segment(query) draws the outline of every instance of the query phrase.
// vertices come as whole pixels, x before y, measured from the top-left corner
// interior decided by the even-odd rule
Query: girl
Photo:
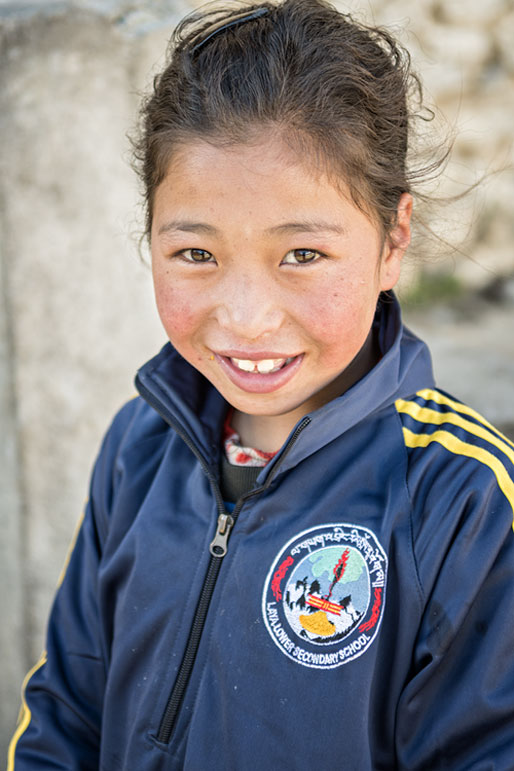
[[[509,769],[514,767],[514,631],[513,445],[474,411],[435,388],[427,347],[403,327],[393,289],[409,242],[412,201],[406,158],[410,117],[406,99],[416,85],[406,55],[386,32],[359,25],[321,0],[285,0],[281,3],[210,10],[186,19],[179,27],[169,62],[144,107],[142,135],[137,149],[144,183],[157,307],[171,342],[136,377],[140,396],[121,409],[107,434],[95,467],[87,510],[52,612],[46,652],[27,678],[19,724],[9,752],[9,769],[303,769]]]

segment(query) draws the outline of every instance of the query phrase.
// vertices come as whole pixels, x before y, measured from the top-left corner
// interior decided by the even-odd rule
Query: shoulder
[[[514,444],[475,410],[440,390],[423,388],[408,400],[398,399],[395,404],[401,422],[403,438],[408,457],[407,481],[413,503],[413,536],[422,544],[437,536],[437,540],[442,543],[456,536],[457,531],[487,534],[487,541],[500,543],[505,537],[512,539],[514,504]]]
[[[398,399],[395,404],[401,420],[404,443],[416,462],[451,465],[454,473],[459,468],[465,469],[467,473],[479,474],[486,478],[492,476],[513,509],[514,507],[514,443],[500,432],[476,411],[440,390],[434,389],[422,389],[410,400]]]
[[[139,396],[135,396],[123,404],[115,415],[105,435],[102,445],[102,452],[110,455],[115,454],[143,441],[156,437],[161,437],[169,431],[169,427],[157,413]]]
[[[92,483],[92,494],[105,513],[110,510],[115,495],[121,484],[132,476],[139,478],[142,465],[149,474],[158,463],[167,445],[171,429],[141,397],[136,396],[124,404],[115,415],[104,437],[94,468]]]
[[[409,399],[398,399],[395,404],[402,427],[403,439],[407,454],[407,484],[411,497],[411,515],[413,546],[421,582],[425,589],[437,581],[444,561],[450,565],[449,593],[456,590],[452,582],[460,572],[476,573],[478,583],[478,564],[485,571],[505,548],[512,557],[514,550],[513,516],[514,512],[514,444],[471,407],[437,389],[423,389]]]

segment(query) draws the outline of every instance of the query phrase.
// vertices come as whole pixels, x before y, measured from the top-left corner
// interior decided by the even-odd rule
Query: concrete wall
[[[76,9],[57,6],[25,11],[2,9],[0,129],[2,152],[0,182],[1,208],[0,216],[3,307],[1,311],[2,399],[1,406],[4,461],[1,465],[3,495],[0,531],[0,659],[3,664],[0,710],[2,750],[16,720],[22,674],[39,656],[49,605],[74,526],[86,498],[89,471],[102,434],[117,407],[135,393],[132,382],[135,369],[165,341],[154,311],[149,269],[142,264],[137,249],[137,195],[134,176],[127,163],[128,144],[125,135],[134,122],[138,100],[135,92],[145,85],[150,70],[163,51],[169,27],[151,26],[136,34],[145,20],[102,15],[86,8]]]
[[[92,1],[72,3],[0,3],[0,274],[2,306],[0,310],[0,414],[3,420],[0,465],[0,659],[3,671],[0,704],[0,753],[15,725],[22,674],[38,657],[51,598],[73,528],[87,493],[88,474],[101,437],[115,409],[132,394],[134,370],[165,342],[153,306],[149,272],[137,254],[137,234],[141,228],[136,181],[127,163],[128,147],[125,135],[135,122],[139,92],[158,65],[173,23],[190,7],[187,0],[136,4]],[[339,6],[364,18],[392,25],[412,50],[433,98],[462,129],[449,177],[468,183],[490,167],[511,163],[514,108],[514,6],[510,0],[418,0],[379,0],[370,4],[355,0]],[[484,184],[477,204],[471,197],[448,217],[450,235],[461,236],[463,220],[471,220],[467,249],[473,260],[453,256],[456,275],[470,287],[483,286],[498,276],[507,286],[514,273],[513,228],[514,174],[510,168]],[[446,314],[435,319],[426,312],[417,319],[441,354],[440,379],[459,392],[459,376],[468,387],[476,358],[472,326]],[[501,390],[493,417],[508,426],[514,415],[507,392],[513,377],[514,349],[504,334],[495,359]],[[502,329],[514,320],[508,298],[502,307],[480,313],[481,344],[492,355]],[[465,395],[481,409],[484,387]],[[448,262],[437,262],[436,268],[448,270]],[[453,181],[445,189],[459,189]]]

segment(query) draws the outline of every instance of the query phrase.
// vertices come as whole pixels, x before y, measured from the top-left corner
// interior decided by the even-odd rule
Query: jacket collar
[[[370,372],[339,397],[308,415],[309,421],[303,420],[301,434],[281,465],[281,471],[291,467],[368,417],[390,405],[398,398],[406,398],[422,388],[432,387],[434,383],[430,355],[426,345],[402,325],[399,303],[392,294],[380,300],[374,322],[377,332],[382,358]],[[221,445],[222,428],[228,405],[209,381],[180,356],[168,342],[159,354],[141,368],[136,377],[136,386],[143,397],[172,427],[189,440],[208,466],[215,469]],[[282,450],[262,473],[265,477],[269,469],[281,461]]]

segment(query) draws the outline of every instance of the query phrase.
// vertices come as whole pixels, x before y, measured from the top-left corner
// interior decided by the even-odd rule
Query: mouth
[[[240,359],[233,357],[229,357],[232,364],[238,369],[244,372],[258,374],[269,374],[277,372],[284,367],[290,364],[295,357],[291,357],[274,359],[274,358],[254,360],[246,359]]]
[[[231,381],[242,390],[253,393],[267,393],[277,390],[287,383],[295,374],[301,365],[303,358],[303,354],[291,356],[280,356],[262,355],[258,358],[251,359],[240,356],[228,355],[233,352],[227,352],[223,354],[217,352],[215,358]]]

